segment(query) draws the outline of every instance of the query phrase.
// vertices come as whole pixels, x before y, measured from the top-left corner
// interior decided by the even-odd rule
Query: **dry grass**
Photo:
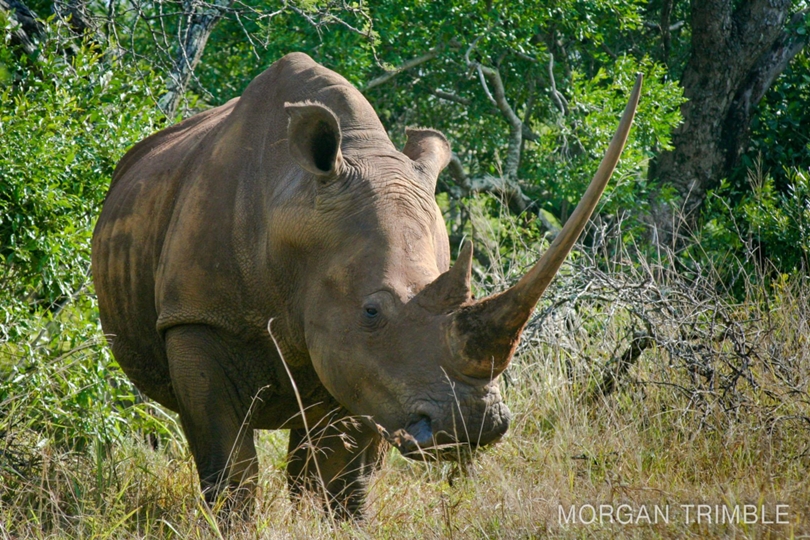
[[[527,332],[524,345],[501,387],[515,418],[505,441],[480,453],[465,471],[451,464],[415,464],[390,451],[371,487],[366,521],[359,523],[329,523],[315,498],[297,507],[288,501],[283,473],[287,434],[264,432],[257,437],[262,469],[255,523],[221,532],[199,496],[193,462],[177,429],[154,451],[138,433],[126,434],[115,445],[70,452],[46,438],[16,433],[15,442],[28,440],[30,463],[18,462],[14,481],[0,485],[0,538],[379,538],[681,538],[776,538],[810,536],[810,353],[809,349],[810,285],[806,277],[784,278],[766,296],[753,285],[745,301],[731,301],[710,270],[685,278],[662,265],[630,263],[623,252],[606,268],[583,256],[575,257],[548,295]],[[669,507],[670,523],[621,524],[607,520],[588,525],[561,523],[559,508],[607,505],[614,511],[625,503],[635,517],[642,507]],[[706,504],[733,510],[736,505],[755,505],[773,519],[777,504],[786,505],[786,524],[706,523],[686,522],[684,504]],[[498,287],[513,279],[510,271],[500,271],[485,287]],[[6,481],[11,454],[0,452]],[[635,342],[639,355],[627,355]]]

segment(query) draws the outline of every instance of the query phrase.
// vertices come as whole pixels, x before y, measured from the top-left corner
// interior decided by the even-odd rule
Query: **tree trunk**
[[[661,244],[679,243],[681,235],[695,229],[700,209],[708,190],[716,187],[737,163],[747,141],[749,126],[755,107],[776,78],[806,43],[807,39],[792,30],[806,15],[798,12],[789,22],[790,0],[745,0],[735,8],[732,0],[693,0],[691,13],[692,27],[691,55],[681,80],[687,102],[682,107],[683,122],[673,133],[673,151],[661,153],[650,171],[652,177],[676,190],[676,207],[659,202],[653,202],[654,240]]]
[[[210,3],[202,3],[195,0],[183,0],[184,13],[187,20],[186,28],[181,31],[181,41],[176,59],[167,84],[167,92],[159,99],[159,106],[170,120],[175,116],[179,104],[195,69],[201,58],[208,39],[216,24],[222,16],[232,5],[233,0],[215,0]]]
[[[40,36],[43,30],[42,26],[38,19],[37,15],[31,10],[20,0],[0,0],[0,10],[8,12],[11,16],[11,20],[16,24],[12,30],[11,37],[12,44],[21,46],[26,54],[33,54],[36,50],[35,40]]]
[[[89,11],[86,0],[56,0],[53,6],[54,13],[58,15],[61,19],[68,21],[71,28],[77,35],[83,36],[87,34],[93,34],[99,31],[94,23]]]

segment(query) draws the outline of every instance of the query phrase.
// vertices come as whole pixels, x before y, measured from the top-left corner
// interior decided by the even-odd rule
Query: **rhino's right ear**
[[[408,157],[429,177],[431,182],[435,182],[439,174],[448,164],[451,158],[451,148],[447,139],[441,132],[432,129],[416,128],[406,128],[407,142],[402,152]]]
[[[338,119],[330,109],[321,104],[309,102],[285,103],[285,107],[289,120],[287,134],[290,154],[303,169],[311,173],[322,177],[331,175],[337,172],[342,162],[340,147],[341,143],[341,133]]]

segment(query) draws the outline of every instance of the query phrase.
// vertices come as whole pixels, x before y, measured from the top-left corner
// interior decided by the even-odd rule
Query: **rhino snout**
[[[451,414],[421,412],[404,428],[395,433],[393,442],[403,456],[412,459],[430,461],[438,459],[445,460],[456,460],[470,451],[498,442],[508,430],[511,414],[504,402],[498,401],[477,414],[468,413],[460,417],[458,408],[454,406],[456,415]]]

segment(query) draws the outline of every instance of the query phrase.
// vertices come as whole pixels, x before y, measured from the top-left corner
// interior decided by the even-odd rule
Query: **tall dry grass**
[[[332,523],[324,516],[317,495],[297,506],[288,501],[284,476],[286,433],[262,432],[257,439],[262,469],[254,522],[222,530],[202,501],[192,460],[178,427],[162,417],[161,441],[156,450],[139,430],[75,447],[27,418],[42,417],[43,402],[12,394],[4,398],[0,423],[0,537],[9,538],[562,538],[780,538],[810,535],[810,284],[806,276],[781,277],[767,292],[756,276],[748,280],[742,300],[727,294],[718,268],[678,268],[669,253],[647,258],[618,242],[619,234],[590,231],[590,248],[575,253],[543,300],[528,327],[519,353],[503,379],[502,390],[515,418],[503,442],[478,454],[469,465],[415,463],[389,451],[370,488],[366,520],[358,523]],[[637,516],[641,508],[670,508],[671,521],[654,524],[564,523],[559,508],[607,505],[615,511],[623,503]],[[747,504],[766,509],[768,519],[773,519],[777,504],[786,505],[788,524],[686,522],[683,504],[731,508]],[[521,259],[503,259],[494,248],[485,253],[493,266],[476,274],[483,291],[507,287],[535,256],[527,246]],[[483,221],[477,234],[487,232]]]

